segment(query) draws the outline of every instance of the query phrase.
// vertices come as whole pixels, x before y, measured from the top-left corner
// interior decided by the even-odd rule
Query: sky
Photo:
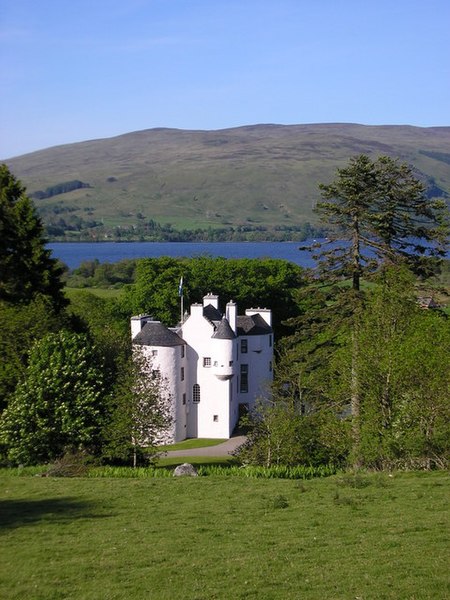
[[[0,0],[0,158],[4,159],[48,147],[158,127],[212,130],[261,123],[293,124],[342,122],[372,125],[401,124],[424,126],[450,126],[450,0]]]

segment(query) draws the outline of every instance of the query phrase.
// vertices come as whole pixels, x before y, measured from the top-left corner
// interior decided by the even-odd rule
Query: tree
[[[64,269],[56,260],[51,258],[51,251],[45,248],[46,242],[42,223],[31,200],[25,193],[25,189],[17,179],[11,174],[6,165],[0,165],[0,299],[12,303],[28,303],[39,294],[50,297],[55,308],[60,309],[66,305],[66,301],[62,291],[63,285],[61,278]]]
[[[405,264],[421,273],[429,272],[429,266],[445,254],[445,245],[448,228],[447,215],[444,203],[440,200],[431,200],[426,197],[424,186],[416,179],[408,166],[383,155],[373,162],[365,154],[351,159],[347,168],[339,169],[335,181],[328,185],[320,185],[324,202],[318,203],[317,210],[321,216],[334,229],[330,235],[331,249],[319,252],[316,256],[320,262],[319,270],[329,279],[340,279],[351,278],[353,294],[348,297],[355,317],[361,309],[360,284],[362,274],[375,272],[382,264]],[[355,323],[352,330],[351,356],[350,399],[353,422],[354,452],[355,466],[360,462],[360,386],[358,368],[360,350]]]
[[[104,431],[104,442],[105,446],[103,454],[107,460],[131,462],[135,468],[140,459],[149,460],[156,452],[156,445],[161,442],[173,422],[171,397],[168,392],[166,383],[158,371],[152,369],[151,361],[145,356],[140,348],[134,348],[133,357],[123,363],[118,379],[113,401],[114,405],[110,420]]]
[[[3,414],[0,423],[0,439],[7,451],[8,458],[12,463],[35,464],[56,458],[68,450],[95,449],[98,444],[104,413],[104,391],[101,365],[96,364],[95,350],[90,344],[86,336],[62,330],[58,333],[51,333],[36,341],[31,350],[29,361],[23,382],[19,383],[9,405]]]
[[[317,204],[317,211],[325,222],[334,229],[330,234],[331,249],[318,254],[321,269],[328,278],[332,275],[343,278],[351,277],[353,290],[359,291],[361,275],[366,272],[372,272],[382,263],[388,262],[392,263],[407,262],[409,266],[423,269],[425,263],[445,255],[445,246],[448,227],[446,207],[442,200],[431,200],[427,198],[424,186],[415,177],[409,166],[383,155],[373,162],[366,154],[351,158],[346,168],[338,169],[335,181],[328,185],[320,184],[323,201]]]
[[[361,456],[365,464],[372,467],[402,464],[414,465],[421,461],[426,465],[437,464],[444,465],[449,453],[449,407],[450,383],[446,367],[450,351],[450,328],[448,318],[438,312],[419,308],[414,296],[413,279],[407,271],[390,267],[382,271],[377,279],[377,286],[368,294],[366,309],[358,320],[357,336],[360,347],[365,349],[358,356],[359,391],[361,402]]]
[[[36,339],[39,339],[50,332],[57,332],[65,323],[64,314],[56,312],[49,297],[39,295],[28,304],[12,304],[0,300],[0,328],[1,334],[0,355],[0,412],[5,408],[8,402],[8,398],[12,395],[19,380],[24,377],[30,349]]]

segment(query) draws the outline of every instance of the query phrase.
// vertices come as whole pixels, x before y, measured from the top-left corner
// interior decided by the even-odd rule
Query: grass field
[[[119,298],[123,290],[120,288],[96,288],[92,287],[86,288],[75,288],[65,287],[64,291],[68,299],[70,300],[80,292],[85,292],[90,293],[101,298],[109,299],[112,298],[114,299]]]
[[[186,479],[61,479],[2,476],[1,509],[0,597],[7,599],[145,599],[158,600],[255,599],[443,600],[449,597],[448,556],[448,475],[441,473],[355,476],[345,475],[307,481],[259,480],[214,477]]]

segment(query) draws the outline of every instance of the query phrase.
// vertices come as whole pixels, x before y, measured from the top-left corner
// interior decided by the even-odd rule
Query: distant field
[[[103,298],[118,298],[122,292],[122,289],[118,288],[96,288],[92,287],[86,288],[74,288],[66,287],[65,292],[66,296],[70,299],[75,295],[81,292],[90,293],[96,296]]]
[[[448,553],[449,533],[448,496],[449,475],[442,473],[353,476],[349,475],[306,481],[264,480],[213,477],[186,479],[61,479],[1,476],[1,511],[0,596],[9,600],[105,599],[198,600],[220,599],[289,600],[355,600],[442,600],[449,597]]]

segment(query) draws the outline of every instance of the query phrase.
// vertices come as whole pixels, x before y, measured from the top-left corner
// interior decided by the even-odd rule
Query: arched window
[[[200,401],[200,385],[198,384],[194,384],[193,387],[193,403],[199,403]]]

